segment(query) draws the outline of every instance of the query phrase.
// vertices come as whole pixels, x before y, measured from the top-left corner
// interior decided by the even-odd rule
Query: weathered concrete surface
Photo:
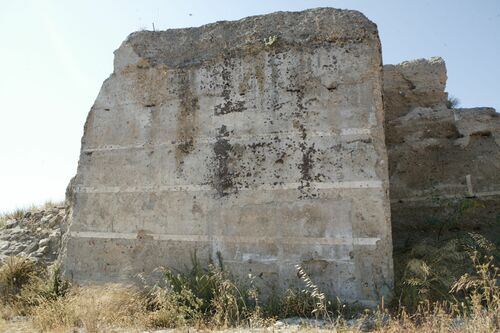
[[[376,26],[358,12],[329,9],[317,9],[298,13],[277,13],[230,22],[221,22],[197,28],[134,33],[115,51],[115,72],[105,81],[86,123],[77,175],[69,186],[72,205],[71,220],[63,263],[66,273],[78,281],[131,280],[138,272],[148,272],[161,264],[180,269],[190,264],[190,256],[195,250],[200,259],[214,258],[220,252],[227,268],[237,276],[244,277],[249,273],[259,277],[267,286],[282,289],[298,282],[294,265],[299,263],[326,292],[346,300],[372,304],[383,296],[389,296],[392,285],[392,253],[386,148],[384,143],[380,44]]]
[[[500,116],[493,108],[450,109],[446,106],[447,96],[445,92],[446,70],[444,61],[440,58],[431,58],[384,66],[384,101],[386,113],[386,138],[389,160],[391,206],[395,251],[401,252],[400,248],[433,234],[442,234],[449,230],[457,230],[479,232],[500,246],[500,226],[499,221],[500,201]]]

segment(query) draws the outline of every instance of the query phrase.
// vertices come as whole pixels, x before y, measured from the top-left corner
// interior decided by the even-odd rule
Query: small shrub
[[[316,301],[307,290],[301,290],[297,288],[292,288],[286,290],[282,297],[281,306],[280,316],[283,317],[311,317],[315,309]]]
[[[30,281],[23,286],[17,295],[13,303],[15,306],[18,313],[24,315],[29,314],[32,308],[37,306],[47,301],[54,300],[62,297],[66,294],[70,287],[70,284],[65,280],[61,278],[59,267],[57,264],[47,269],[38,271],[37,274],[33,275]]]
[[[266,39],[265,37],[263,41],[265,46],[271,46],[275,44],[278,40],[278,36],[274,35],[267,37]]]
[[[12,256],[7,258],[0,268],[0,294],[5,301],[17,295],[21,291],[22,287],[28,283],[39,273],[39,269],[34,261],[25,257]]]
[[[151,311],[147,320],[147,326],[154,328],[159,327],[170,328],[183,327],[189,324],[199,326],[203,321],[202,314],[200,310],[203,301],[194,295],[192,291],[184,287],[180,291],[174,292],[165,288],[154,287],[149,296],[149,307]]]
[[[491,256],[485,256],[481,260],[478,252],[475,252],[472,256],[472,262],[475,268],[475,274],[464,274],[453,286],[451,290],[453,292],[463,293],[468,306],[473,309],[478,307],[484,307],[487,309],[496,309],[500,310],[500,268],[495,265],[493,261],[495,259]],[[499,325],[500,323],[500,312],[499,314]]]
[[[440,301],[457,302],[455,295],[449,292],[453,285],[463,274],[471,271],[474,267],[470,259],[472,253],[478,251],[484,254],[492,252],[495,248],[493,244],[479,234],[467,233],[445,241],[441,239],[425,239],[412,247],[404,256],[397,259],[403,262],[403,269],[396,287],[399,298],[399,306],[404,307],[412,312],[416,311],[419,304],[427,301],[431,302]]]
[[[221,256],[218,253],[218,267],[211,262],[207,268],[202,268],[195,253],[192,257],[192,268],[184,272],[174,272],[168,269],[164,269],[166,286],[162,288],[155,286],[150,296],[150,308],[154,310],[150,318],[150,326],[159,327],[174,327],[190,325],[199,326],[224,327],[243,325],[254,325],[261,322],[262,311],[258,303],[258,292],[256,288],[245,288],[235,282],[230,275],[224,268]]]
[[[450,95],[446,103],[447,108],[450,109],[456,108],[460,105],[460,101],[459,99],[455,97]]]

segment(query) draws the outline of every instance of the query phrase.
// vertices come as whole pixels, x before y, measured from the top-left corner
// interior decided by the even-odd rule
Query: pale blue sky
[[[231,20],[280,10],[291,11],[326,6],[359,10],[378,25],[382,42],[384,63],[394,63],[421,57],[442,56],[448,65],[448,79],[447,91],[459,98],[463,107],[486,106],[500,107],[500,0],[388,0],[322,1],[318,0],[190,1],[153,0],[131,1],[94,0],[90,1],[28,1],[0,0],[0,38],[2,46],[0,53],[1,74],[0,81],[0,212],[49,200],[63,199],[66,186],[76,170],[84,121],[103,81],[112,71],[113,52],[130,32],[141,29],[151,29],[153,21],[157,30],[171,28],[196,26],[220,20]]]

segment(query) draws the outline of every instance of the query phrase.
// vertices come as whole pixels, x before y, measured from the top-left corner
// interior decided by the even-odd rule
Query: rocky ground
[[[62,232],[61,228],[66,218],[66,209],[62,204],[41,209],[36,209],[19,214],[15,217],[6,217],[4,225],[0,229],[0,261],[2,261],[8,256],[26,256],[45,264],[49,264],[56,260],[59,253]]]
[[[265,333],[269,332],[284,333],[309,332],[317,332],[321,333],[332,332],[337,332],[337,331],[334,326],[328,325],[324,322],[301,318],[290,318],[278,321],[274,324],[266,327],[252,328],[243,327],[223,329],[197,329],[192,327],[188,327],[171,329],[149,330],[118,328],[112,328],[107,332],[120,333],[166,333],[183,332],[200,333],[204,332],[225,333],[234,333],[238,332],[245,333]],[[8,322],[2,323],[0,318],[0,331],[5,332],[17,333],[24,332],[31,332],[36,330],[26,317],[20,317]],[[353,333],[361,331],[370,331],[373,327],[368,327],[356,321],[351,321],[344,326],[338,332],[351,332]],[[77,333],[86,333],[85,329],[81,328],[75,328],[70,332]]]

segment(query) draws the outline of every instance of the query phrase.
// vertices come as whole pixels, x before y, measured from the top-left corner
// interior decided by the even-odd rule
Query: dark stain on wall
[[[179,111],[177,115],[177,126],[176,131],[177,144],[175,150],[175,154],[177,165],[177,172],[182,172],[182,166],[184,163],[184,158],[194,150],[196,134],[198,127],[198,114],[199,108],[198,97],[192,92],[190,72],[183,72],[181,75],[181,81],[179,95],[180,100]]]
[[[234,68],[234,65],[226,57],[223,64],[221,73],[223,84],[222,96],[224,100],[223,104],[216,105],[214,111],[215,115],[222,115],[235,112],[242,112],[246,109],[244,101],[232,101],[231,99],[232,81],[230,69]]]
[[[312,169],[314,165],[313,155],[316,151],[313,143],[312,145],[307,147],[305,143],[301,143],[300,145],[302,153],[302,163],[299,164],[299,168],[301,173],[301,178],[300,180],[305,183],[307,183],[313,180],[312,173]]]
[[[229,143],[228,139],[229,133],[225,125],[222,125],[217,136],[217,139],[213,146],[214,156],[214,174],[212,182],[212,186],[216,189],[217,193],[221,198],[235,192],[237,190],[234,186],[233,179],[233,174],[229,167],[230,155],[233,149],[232,145]]]

